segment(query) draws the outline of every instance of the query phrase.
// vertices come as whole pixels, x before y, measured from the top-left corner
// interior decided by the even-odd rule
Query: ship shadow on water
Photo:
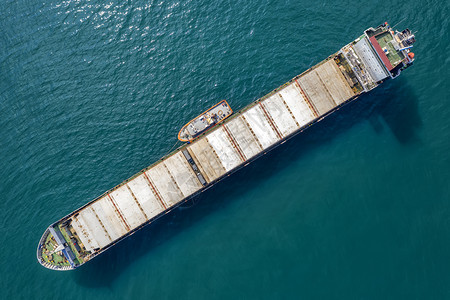
[[[224,207],[234,199],[252,189],[257,187],[260,181],[274,176],[293,161],[300,159],[305,154],[331,142],[356,124],[368,121],[379,135],[384,133],[386,127],[390,129],[393,135],[401,145],[405,145],[419,141],[417,131],[421,125],[421,120],[418,111],[418,100],[412,92],[404,78],[399,78],[393,81],[389,81],[377,89],[344,107],[321,122],[293,138],[281,146],[276,148],[249,165],[173,211],[150,224],[83,266],[73,272],[72,276],[76,283],[86,287],[96,288],[112,285],[117,277],[133,264],[138,263],[142,256],[147,255],[163,244],[183,233],[185,229],[201,221],[201,219]]]
[[[400,77],[392,81],[389,81],[379,88],[374,90],[367,98],[371,99],[375,103],[374,112],[368,119],[374,129],[378,133],[382,133],[383,129],[383,120],[398,142],[403,145],[406,145],[420,142],[417,132],[420,128],[422,124],[418,109],[418,100],[405,78]],[[362,97],[363,102],[366,97]]]

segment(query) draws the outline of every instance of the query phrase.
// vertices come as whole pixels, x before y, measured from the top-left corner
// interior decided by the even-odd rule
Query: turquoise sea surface
[[[2,0],[0,10],[0,299],[450,299],[450,190],[449,1],[290,1],[176,1]],[[386,22],[416,31],[415,62],[410,69],[281,146],[78,269],[67,273],[47,270],[36,261],[36,246],[47,226],[146,167],[171,150],[181,125],[224,98],[237,111],[330,55],[363,33],[366,28]]]

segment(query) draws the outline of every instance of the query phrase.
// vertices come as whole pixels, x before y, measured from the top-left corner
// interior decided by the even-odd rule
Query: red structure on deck
[[[376,36],[373,36],[369,39],[379,56],[382,60],[384,64],[390,72],[393,68],[393,67],[388,58],[382,49],[375,37]]]

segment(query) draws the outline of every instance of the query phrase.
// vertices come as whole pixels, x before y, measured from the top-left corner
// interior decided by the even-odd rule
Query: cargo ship
[[[337,52],[246,107],[231,115],[220,114],[223,119],[206,124],[191,134],[180,133],[180,139],[188,141],[177,149],[105,193],[52,224],[46,229],[38,244],[37,253],[38,262],[45,267],[54,270],[72,270],[91,260],[143,227],[214,185],[226,176],[238,170],[326,117],[365,93],[375,88],[387,79],[396,77],[414,63],[414,55],[411,49],[415,41],[415,35],[408,29],[398,32],[385,23],[377,27],[365,30],[363,34]],[[226,114],[232,113],[231,108]]]

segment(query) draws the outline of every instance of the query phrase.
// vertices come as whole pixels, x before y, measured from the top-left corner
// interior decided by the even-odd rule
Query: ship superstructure
[[[414,62],[414,55],[409,51],[415,41],[414,35],[408,30],[400,32],[395,31],[386,23],[374,28],[369,28],[363,35],[323,61],[236,113],[221,123],[194,137],[191,143],[185,144],[160,160],[97,198],[49,226],[39,242],[37,253],[38,261],[45,267],[56,270],[70,270],[82,265],[149,223],[200,193],[226,176],[247,165],[270,150],[316,123],[364,93],[376,87],[388,78],[394,78]]]

